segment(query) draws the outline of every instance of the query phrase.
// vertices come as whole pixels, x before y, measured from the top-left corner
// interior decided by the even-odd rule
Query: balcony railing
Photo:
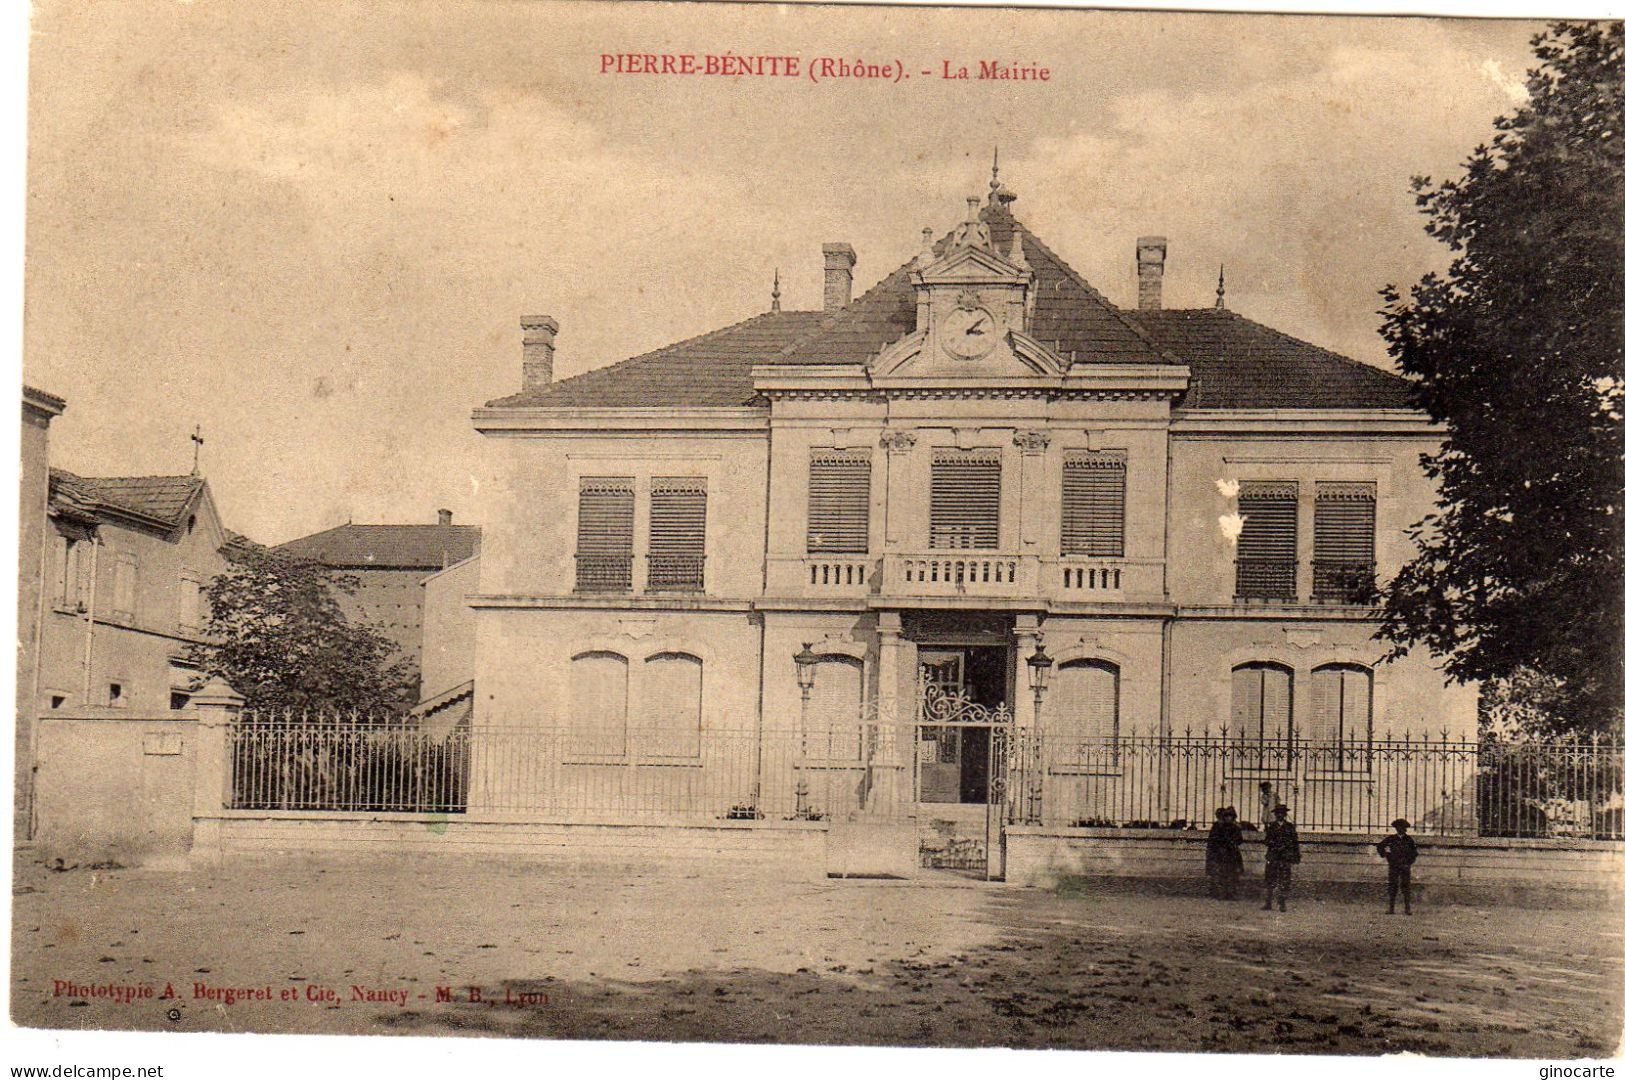
[[[1016,598],[1037,595],[1037,560],[1033,557],[989,552],[980,554],[939,552],[915,554],[888,554],[883,561],[882,590],[887,596]]]
[[[623,593],[632,591],[632,556],[577,555],[575,591],[579,593]]]
[[[704,591],[704,567],[705,557],[701,555],[660,555],[650,554],[648,558],[648,574],[647,589],[651,591]]]
[[[1317,603],[1370,605],[1376,599],[1375,565],[1369,561],[1315,559],[1312,565],[1312,601]]]
[[[1236,563],[1236,584],[1235,595],[1238,600],[1267,601],[1294,601],[1297,597],[1296,579],[1297,575],[1297,560],[1237,558]]]

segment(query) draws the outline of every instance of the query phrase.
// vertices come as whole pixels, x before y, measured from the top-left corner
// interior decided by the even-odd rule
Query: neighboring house
[[[223,529],[206,481],[201,476],[85,477],[52,468],[47,523],[48,548],[36,708],[40,712],[103,707],[150,715],[185,707],[197,673],[183,658],[200,637],[207,620],[205,585],[226,566],[223,550],[234,536]]]
[[[1036,708],[1026,663],[1040,644],[1054,663],[1041,728],[1058,745],[1209,729],[1256,742],[1260,755],[1226,781],[1230,797],[1366,798],[1372,778],[1348,755],[1387,728],[1473,733],[1475,692],[1448,683],[1426,655],[1384,664],[1369,590],[1410,556],[1405,529],[1435,507],[1435,492],[1418,459],[1441,438],[1400,378],[1293,338],[1222,308],[1161,310],[1165,240],[1141,238],[1138,307],[1111,304],[1012,214],[1014,195],[995,180],[987,206],[972,198],[966,220],[852,300],[853,248],[826,244],[823,311],[768,313],[559,383],[551,381],[556,321],[526,318],[522,391],[474,410],[474,425],[497,450],[475,611],[475,730],[568,732],[547,784],[597,768],[596,790],[677,776],[674,765],[710,766],[714,746],[795,729],[804,706],[794,658],[807,642],[819,661],[807,701],[820,729],[847,727],[853,740],[813,755],[834,770],[852,753],[916,763],[911,801],[980,804],[990,797],[985,749],[998,723],[1031,729]],[[922,685],[946,686],[992,711],[987,725],[946,736],[925,722],[907,729],[915,745],[865,747],[862,717],[914,725]],[[1058,770],[1077,789],[1129,782],[1113,750],[1102,766]],[[474,798],[509,808],[547,795],[475,777]],[[1333,757],[1305,758],[1290,747],[1333,746]]]
[[[33,714],[37,706],[39,637],[42,617],[42,589],[48,553],[46,519],[49,490],[49,425],[65,409],[64,399],[25,385],[22,394],[20,482],[16,708],[14,802],[17,836],[25,836],[28,817],[29,764],[33,759]]]
[[[390,660],[404,659],[421,671],[423,663],[424,617],[424,581],[428,577],[479,552],[481,533],[480,527],[453,524],[451,511],[440,510],[437,525],[343,525],[278,545],[274,551],[323,564],[338,573],[355,577],[360,585],[353,594],[335,593],[347,620],[371,627],[394,643],[397,650]]]
[[[434,720],[437,730],[449,727],[471,715],[475,661],[474,615],[468,598],[479,589],[479,556],[475,555],[423,579],[423,623],[420,704],[415,711],[421,717]]]

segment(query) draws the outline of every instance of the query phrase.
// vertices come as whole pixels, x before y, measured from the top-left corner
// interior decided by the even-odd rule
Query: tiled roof
[[[61,469],[54,468],[49,471],[52,500],[85,512],[92,512],[97,508],[120,510],[149,518],[172,526],[180,524],[181,517],[205,481],[199,476],[81,477]]]
[[[1016,229],[1022,232],[1024,254],[1035,276],[1035,302],[1027,334],[1062,357],[1075,357],[1080,362],[1153,364],[1178,362],[1160,354],[1142,332],[998,202],[981,211],[993,244],[1001,253],[1008,251]],[[911,268],[907,263],[773,361],[777,363],[866,363],[884,348],[915,330],[916,298],[909,276]],[[937,243],[939,253],[946,250],[946,239]]]
[[[733,325],[540,388],[489,402],[489,407],[563,407],[736,406],[749,404],[754,395],[749,371],[754,365],[772,362],[779,353],[825,320],[823,312],[768,312]]]
[[[1187,408],[1248,409],[1283,408],[1306,409],[1384,408],[1397,409],[1414,407],[1408,380],[1310,344],[1224,309],[1134,311],[1130,314],[1160,346],[1189,364],[1192,387],[1180,404]]]
[[[351,568],[438,569],[462,560],[479,551],[482,530],[477,526],[455,525],[363,525],[347,524],[278,545],[274,551],[335,567]]]
[[[1082,363],[1189,364],[1193,388],[1179,404],[1189,408],[1411,408],[1408,381],[1291,337],[1226,310],[1148,311],[1118,309],[1012,215],[1006,202],[995,200],[980,212],[995,247],[1004,253],[1019,229],[1026,260],[1034,272],[1036,294],[1028,335],[1064,358]],[[534,390],[491,401],[489,407],[598,407],[602,408],[744,406],[756,401],[749,370],[757,364],[863,364],[915,329],[916,302],[906,263],[839,312],[773,312]]]

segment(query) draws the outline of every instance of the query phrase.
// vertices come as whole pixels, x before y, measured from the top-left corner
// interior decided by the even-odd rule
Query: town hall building
[[[916,256],[854,299],[852,247],[826,244],[823,310],[769,310],[742,322],[565,380],[552,380],[555,319],[525,318],[522,389],[473,412],[495,465],[473,608],[476,646],[470,809],[547,808],[750,817],[976,819],[990,803],[1055,825],[1205,822],[1226,803],[1254,822],[1284,800],[1307,827],[1367,827],[1373,814],[1445,814],[1439,791],[1403,796],[1366,753],[1374,737],[1407,729],[1474,737],[1475,691],[1450,684],[1426,654],[1384,662],[1372,594],[1412,553],[1405,529],[1434,509],[1435,492],[1419,461],[1441,438],[1401,378],[1296,339],[1224,307],[1163,310],[1164,238],[1139,239],[1137,303],[1120,307],[1096,290],[1014,215],[1015,196],[995,175],[989,195],[942,237],[925,230]],[[1207,748],[1181,757],[1166,751],[1174,737]]]

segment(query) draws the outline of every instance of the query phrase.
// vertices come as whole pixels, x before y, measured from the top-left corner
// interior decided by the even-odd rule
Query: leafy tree
[[[1418,401],[1447,431],[1440,451],[1423,459],[1440,492],[1440,509],[1412,529],[1420,551],[1385,590],[1383,635],[1398,656],[1420,642],[1444,657],[1452,678],[1490,681],[1505,690],[1544,676],[1547,730],[1595,730],[1617,723],[1625,672],[1620,555],[1625,511],[1620,423],[1625,404],[1625,23],[1555,23],[1531,42],[1539,64],[1527,77],[1528,103],[1496,121],[1494,141],[1473,151],[1460,178],[1435,185],[1428,177],[1412,181],[1427,230],[1455,253],[1448,273],[1426,275],[1404,300],[1392,285],[1385,291],[1384,334],[1401,370],[1418,379]]]
[[[352,575],[335,575],[325,566],[256,547],[232,552],[228,568],[205,587],[211,611],[202,643],[193,647],[191,657],[207,677],[221,676],[246,698],[248,707],[360,711],[371,714],[399,713],[415,702],[414,675],[407,662],[388,663],[393,643],[373,630],[347,621],[332,591],[353,592],[359,583]]]

